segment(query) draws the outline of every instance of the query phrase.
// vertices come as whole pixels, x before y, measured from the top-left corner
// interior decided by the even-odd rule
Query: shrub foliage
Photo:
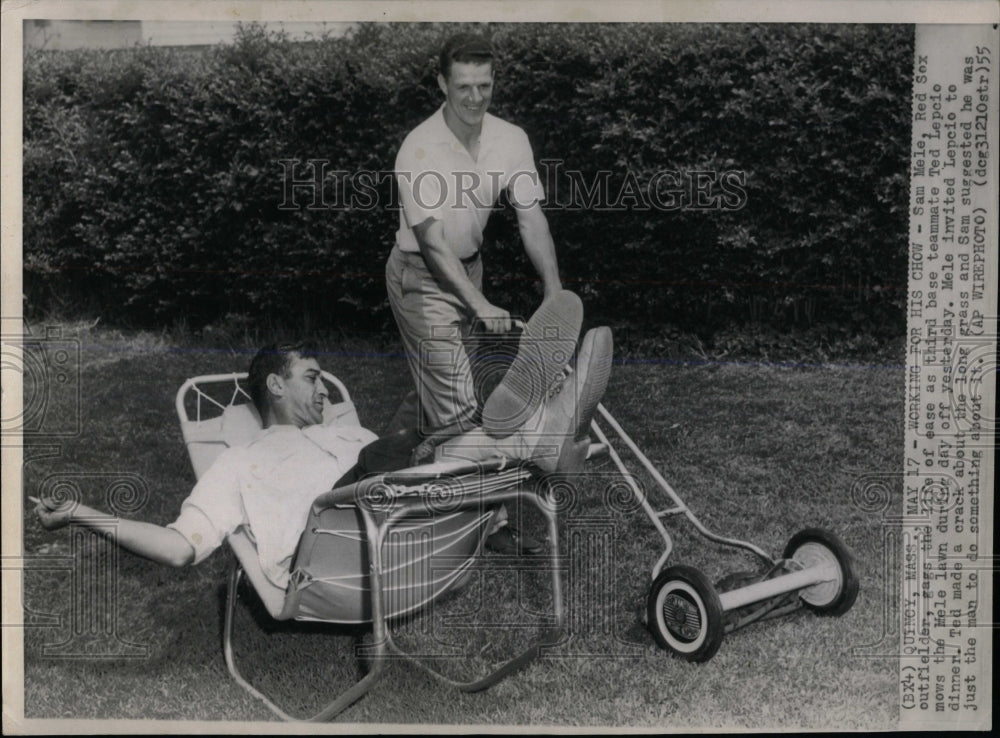
[[[548,214],[566,284],[580,292],[594,320],[712,330],[753,323],[786,328],[823,324],[844,332],[899,331],[903,318],[912,30],[902,26],[496,24],[489,28],[499,55],[494,112],[525,127],[548,185]],[[24,70],[24,271],[28,314],[71,309],[134,323],[182,322],[196,326],[239,312],[298,326],[373,329],[390,322],[383,284],[384,265],[398,221],[390,173],[401,138],[440,103],[434,55],[453,24],[366,24],[346,37],[296,43],[252,25],[242,28],[235,44],[200,50],[141,47],[121,51],[28,52]],[[501,207],[491,220],[486,255],[489,297],[524,313],[537,301],[537,283],[522,250],[511,207]],[[289,185],[319,175],[324,189],[314,199],[308,187]]]

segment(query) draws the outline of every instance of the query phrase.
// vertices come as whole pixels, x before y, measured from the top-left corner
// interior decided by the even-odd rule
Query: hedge
[[[524,127],[549,183],[547,210],[566,284],[581,293],[592,319],[711,330],[750,322],[785,327],[826,324],[840,331],[897,332],[903,324],[912,27],[851,25],[495,24],[488,27],[498,53],[494,112]],[[112,322],[205,324],[235,313],[301,326],[377,329],[391,323],[383,285],[384,263],[398,223],[390,177],[359,178],[359,172],[389,172],[402,137],[440,103],[435,64],[440,41],[457,27],[438,24],[363,24],[347,37],[297,43],[253,25],[242,27],[235,44],[197,50],[144,47],[118,51],[28,52],[24,72],[24,272],[28,315],[61,309],[100,314]],[[492,217],[485,254],[489,297],[524,313],[537,301],[538,285],[521,247],[512,210],[507,205]],[[307,189],[286,190],[288,176],[309,177],[308,160],[319,160],[326,176],[320,207],[307,207]]]

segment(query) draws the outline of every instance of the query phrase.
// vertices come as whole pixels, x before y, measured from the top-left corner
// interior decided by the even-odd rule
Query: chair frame
[[[561,640],[565,624],[557,506],[544,480],[535,480],[530,465],[501,458],[485,462],[436,464],[426,471],[420,467],[370,477],[352,485],[329,491],[313,502],[315,513],[327,507],[357,507],[362,518],[369,561],[369,601],[373,639],[370,671],[314,714],[303,718],[290,715],[248,682],[239,670],[233,645],[239,586],[245,575],[274,620],[297,619],[293,601],[263,577],[252,541],[241,529],[226,539],[236,558],[228,577],[223,634],[223,650],[228,670],[235,681],[283,720],[317,722],[330,720],[370,691],[379,679],[393,654],[412,662],[439,681],[466,693],[484,690],[530,662]],[[449,511],[465,510],[525,499],[535,506],[546,519],[550,543],[546,562],[551,574],[552,612],[537,638],[525,649],[480,679],[462,681],[446,677],[415,655],[402,649],[393,638],[386,603],[383,549],[389,534],[406,517],[427,510],[427,500],[420,492],[441,479],[482,478],[484,474],[496,476],[490,491],[484,492],[478,484],[450,489]],[[202,397],[222,411],[235,404],[240,395],[250,398],[240,384],[246,373],[204,375],[187,380],[177,392],[176,407],[197,477],[201,475],[191,447],[194,443],[214,443],[201,438],[192,441],[192,429],[202,422]],[[335,405],[341,417],[357,423],[357,414],[345,385],[331,373],[323,371],[323,378],[339,392],[343,401]],[[200,386],[231,382],[234,388],[228,403],[224,405],[201,391]],[[376,484],[381,495],[390,490],[392,502],[387,506],[374,503],[369,495]],[[196,419],[189,418],[184,404],[187,394],[196,392]],[[480,556],[483,542],[481,538],[472,557]],[[220,452],[226,444],[219,439]],[[332,620],[321,620],[333,624],[343,624]],[[526,488],[525,482],[537,481]]]

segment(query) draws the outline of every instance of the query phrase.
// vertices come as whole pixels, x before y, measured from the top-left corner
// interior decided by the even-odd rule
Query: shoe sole
[[[578,404],[576,425],[573,437],[575,441],[581,441],[588,437],[592,421],[596,408],[603,396],[609,380],[613,359],[613,338],[610,328],[603,326],[588,331],[581,344],[581,355],[588,355],[586,372],[577,402]]]
[[[573,416],[556,456],[537,455],[534,459],[535,466],[544,474],[558,472],[569,473],[578,471],[584,466],[590,447],[589,432],[595,411],[606,390],[613,358],[613,343],[611,331],[606,326],[589,330],[583,339],[577,362],[577,374],[563,390],[576,393],[573,398]]]
[[[505,438],[520,428],[538,408],[549,390],[573,355],[582,322],[583,308],[579,297],[566,289],[546,299],[526,324],[520,339],[516,356],[504,377],[482,406],[482,429],[495,438]]]
[[[589,330],[581,343],[580,357],[577,361],[578,371],[585,373],[579,379],[575,424],[572,434],[564,441],[552,471],[566,473],[576,472],[583,468],[589,451],[590,442],[589,433],[595,411],[607,387],[613,358],[613,341],[610,329],[605,326]],[[585,359],[581,366],[580,358]]]

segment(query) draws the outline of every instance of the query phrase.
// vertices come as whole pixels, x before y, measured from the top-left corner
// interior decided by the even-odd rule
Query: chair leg
[[[479,680],[456,684],[457,688],[466,692],[476,692],[487,688],[500,681],[510,674],[522,668],[539,656],[549,647],[556,645],[562,638],[565,619],[561,583],[558,529],[558,520],[554,512],[535,498],[533,500],[546,517],[549,527],[549,536],[551,544],[550,555],[550,563],[552,579],[553,607],[555,618],[555,625],[544,630],[537,640],[526,650]]]
[[[463,681],[450,679],[420,660],[419,658],[400,649],[386,629],[385,640],[393,652],[419,667],[440,681],[464,692],[477,692],[488,688],[512,673],[522,668],[542,654],[546,648],[556,645],[562,639],[565,618],[561,582],[558,529],[558,520],[555,511],[547,504],[534,495],[521,494],[517,496],[531,500],[543,513],[547,519],[551,544],[549,556],[552,580],[553,608],[556,623],[551,627],[545,629],[532,645],[485,676],[477,680]],[[389,524],[388,519],[379,529],[379,534],[371,540],[380,540],[382,534]],[[373,559],[380,558],[378,552],[370,548]],[[377,597],[375,590],[373,580],[373,596]]]
[[[465,692],[475,692],[484,690],[501,681],[511,674],[523,668],[538,657],[545,649],[558,643],[562,635],[562,629],[558,627],[553,627],[545,630],[531,646],[517,656],[511,659],[479,680],[462,682],[448,680],[459,690]],[[440,675],[436,675],[442,679],[447,679]],[[429,668],[422,664],[423,668]]]
[[[225,658],[228,670],[236,682],[248,692],[262,702],[279,718],[286,721],[322,722],[334,717],[367,693],[380,676],[384,665],[384,646],[379,646],[370,671],[361,679],[314,715],[302,718],[293,716],[285,712],[243,678],[236,665],[232,646],[232,635],[239,584],[243,574],[242,568],[237,562],[231,571],[228,582],[224,624],[223,645]]]

